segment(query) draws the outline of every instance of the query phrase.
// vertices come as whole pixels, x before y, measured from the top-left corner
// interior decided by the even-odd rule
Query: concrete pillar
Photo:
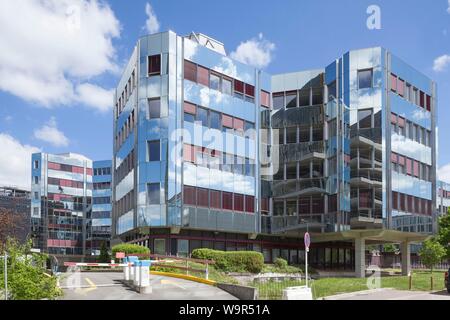
[[[365,239],[363,238],[358,238],[356,239],[355,240],[355,276],[358,278],[365,278],[366,274],[365,257]]]
[[[411,247],[409,242],[406,241],[401,243],[401,256],[402,274],[403,276],[407,276],[411,270]]]

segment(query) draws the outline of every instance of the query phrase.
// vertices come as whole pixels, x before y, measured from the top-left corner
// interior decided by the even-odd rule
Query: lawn
[[[348,278],[324,278],[313,281],[312,286],[314,298],[316,299],[337,294],[368,290],[368,279]],[[271,281],[264,283],[252,283],[252,285],[258,288],[261,299],[281,299],[283,289],[288,287],[305,285],[304,281],[299,281],[287,280],[285,281]],[[391,288],[401,290],[409,290],[409,278],[405,276],[390,276],[381,278],[381,288]],[[412,290],[423,291],[430,291],[430,271],[415,271],[413,275]],[[434,271],[434,290],[444,290],[444,273],[441,271]]]

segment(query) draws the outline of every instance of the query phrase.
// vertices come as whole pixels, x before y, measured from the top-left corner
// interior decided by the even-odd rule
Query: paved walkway
[[[64,293],[63,300],[237,300],[235,297],[216,287],[208,285],[176,278],[171,278],[162,276],[150,275],[152,290],[152,294],[139,294],[122,284],[120,281],[123,277],[123,273],[109,272],[75,272],[62,274],[60,284]]]
[[[405,291],[390,289],[375,289],[377,290],[372,290],[349,293],[339,295],[331,296],[324,298],[324,300],[450,300],[450,294],[447,293],[447,291],[433,292],[409,291]]]

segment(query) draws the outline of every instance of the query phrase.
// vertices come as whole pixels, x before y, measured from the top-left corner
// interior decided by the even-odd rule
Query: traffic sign
[[[310,235],[307,231],[304,236],[304,241],[305,247],[307,250],[310,246],[311,241],[310,239]]]
[[[116,259],[121,259],[125,258],[125,253],[123,252],[116,252]]]

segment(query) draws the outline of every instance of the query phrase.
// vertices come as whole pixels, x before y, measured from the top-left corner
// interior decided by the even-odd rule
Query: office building
[[[5,230],[6,234],[2,236],[12,237],[21,243],[23,243],[28,239],[30,231],[30,224],[31,220],[30,213],[30,192],[21,188],[14,187],[0,186],[0,209],[2,213],[10,217],[6,219],[11,222],[14,226],[8,225],[9,230]]]
[[[436,84],[384,48],[371,48],[347,52],[322,69],[272,75],[229,58],[223,44],[205,35],[193,33],[184,37],[166,31],[140,38],[116,89],[114,117],[113,198],[112,240],[139,243],[150,247],[152,252],[166,254],[187,254],[196,248],[204,247],[222,250],[253,250],[262,252],[267,263],[280,256],[292,263],[302,263],[304,258],[303,234],[310,232],[312,240],[310,262],[318,268],[351,269],[363,277],[366,245],[390,242],[401,243],[404,274],[409,268],[410,244],[423,239],[435,229],[437,213],[433,205],[436,201]],[[420,219],[424,229],[411,224],[411,218]]]

